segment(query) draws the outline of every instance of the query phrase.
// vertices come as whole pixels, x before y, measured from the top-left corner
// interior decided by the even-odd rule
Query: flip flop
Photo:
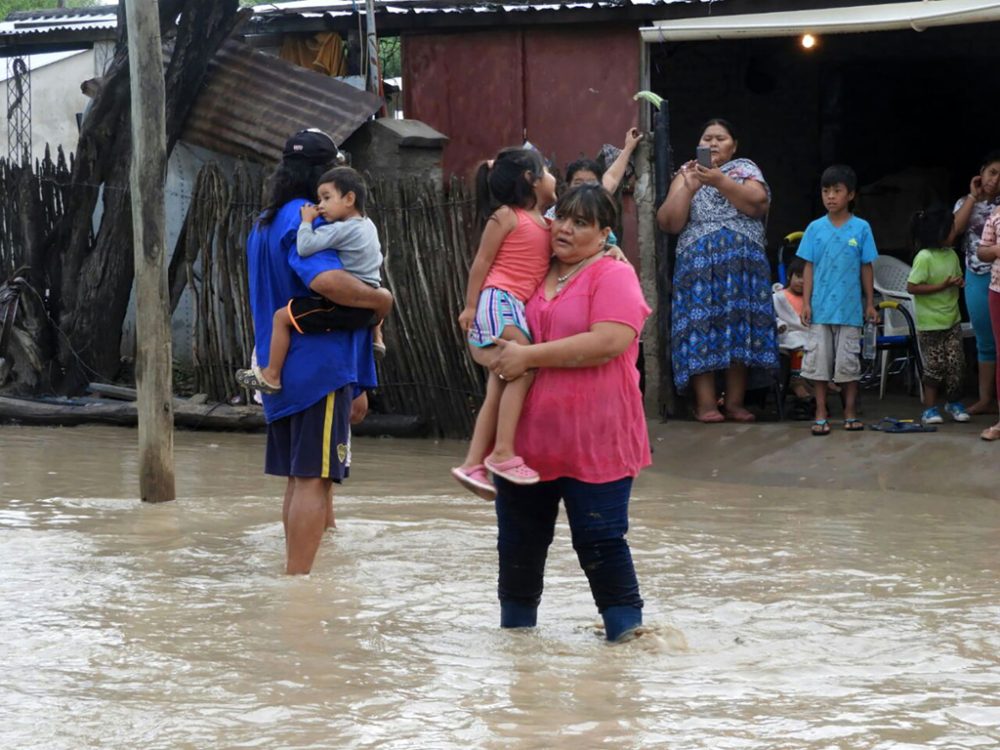
[[[1000,440],[1000,427],[995,426],[991,426],[987,428],[980,434],[980,438],[985,441],[993,441]]]
[[[826,436],[830,434],[830,427],[827,419],[818,419],[820,420],[815,420],[811,428],[811,434],[814,436]]]
[[[247,369],[240,369],[236,371],[235,378],[240,385],[248,389],[260,391],[265,394],[272,394],[282,391],[281,385],[275,385],[266,380],[259,365],[254,365]]]
[[[496,489],[490,482],[483,464],[478,464],[465,471],[460,467],[455,467],[450,470],[453,477],[464,487],[483,499],[490,501],[494,501],[496,497]]]
[[[845,431],[863,431],[865,426],[861,420],[856,418],[846,418],[843,423]]]
[[[485,468],[494,474],[514,484],[523,485],[530,485],[539,482],[540,478],[539,474],[528,466],[520,456],[516,456],[504,462],[494,463],[487,458],[484,462]]]
[[[890,433],[911,433],[936,432],[937,428],[932,425],[927,425],[915,420],[902,420],[890,417],[885,417],[876,424],[872,424],[867,427],[870,429]]]
[[[727,411],[725,415],[726,419],[739,423],[754,423],[756,419],[755,415],[748,411],[737,415]]]
[[[699,415],[696,411],[694,414],[694,419],[699,422],[707,424],[721,423],[725,421],[725,416],[720,411],[715,410],[704,413],[704,415]]]

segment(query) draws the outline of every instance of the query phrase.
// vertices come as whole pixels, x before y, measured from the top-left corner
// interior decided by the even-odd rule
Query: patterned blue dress
[[[741,213],[715,188],[705,185],[692,197],[689,220],[678,240],[673,282],[672,313],[672,357],[675,386],[682,392],[688,388],[692,376],[728,368],[732,364],[742,363],[751,369],[750,384],[759,379],[753,372],[778,368],[777,337],[769,265],[764,252],[764,222]],[[740,183],[750,180],[760,182],[771,193],[759,168],[749,159],[736,159],[721,166],[723,173]]]

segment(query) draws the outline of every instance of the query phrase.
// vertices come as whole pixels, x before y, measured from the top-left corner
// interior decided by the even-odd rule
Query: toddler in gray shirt
[[[348,167],[338,167],[323,174],[318,187],[319,205],[306,204],[300,209],[301,221],[297,234],[296,248],[299,255],[305,257],[327,249],[336,250],[345,270],[372,287],[379,288],[381,284],[380,271],[383,259],[376,226],[365,214],[366,188],[363,178],[356,170]],[[374,324],[374,314],[370,309],[345,307],[319,296],[293,298],[274,314],[268,366],[262,368],[256,365],[236,371],[236,380],[245,387],[272,394],[281,390],[281,371],[290,346],[292,330],[305,334],[357,328]],[[373,347],[376,357],[383,358],[386,350],[382,335],[382,324],[379,320],[373,327]],[[321,215],[328,223],[314,227],[313,222]]]

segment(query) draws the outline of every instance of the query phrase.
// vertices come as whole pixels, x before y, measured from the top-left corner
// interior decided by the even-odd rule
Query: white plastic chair
[[[912,266],[891,256],[879,255],[873,263],[874,289],[883,299],[895,300],[905,307],[915,322],[916,314],[913,296],[906,291],[908,277]],[[887,309],[882,311],[883,317],[883,336],[907,336],[911,333],[908,323],[902,315],[895,310]],[[880,354],[880,399],[884,394],[888,371],[891,364],[887,352],[883,351]],[[918,388],[923,391],[914,363],[914,376],[918,382]]]

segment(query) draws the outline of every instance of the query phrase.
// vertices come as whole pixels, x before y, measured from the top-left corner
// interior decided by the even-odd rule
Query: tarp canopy
[[[908,2],[811,10],[722,16],[662,21],[641,29],[643,41],[649,43],[704,40],[793,36],[809,33],[818,35],[913,29],[919,31],[935,27],[1000,21],[1000,0],[926,0],[922,2]]]

